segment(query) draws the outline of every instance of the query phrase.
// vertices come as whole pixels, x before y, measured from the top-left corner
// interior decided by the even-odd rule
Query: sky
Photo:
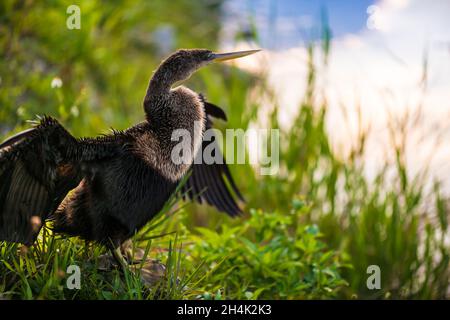
[[[258,0],[234,1],[229,2],[225,19],[225,31],[222,37],[224,48],[243,49],[257,46],[263,48],[263,53],[238,61],[239,66],[252,72],[266,72],[269,84],[278,95],[278,102],[282,109],[279,120],[287,127],[298,112],[298,105],[304,94],[306,74],[306,60],[305,39],[314,40],[320,25],[321,10],[326,7],[333,36],[329,65],[322,69],[318,60],[319,74],[318,85],[326,97],[329,108],[327,123],[334,148],[344,156],[358,132],[360,122],[365,127],[370,127],[372,133],[368,141],[367,167],[373,175],[389,155],[392,143],[388,128],[393,118],[402,119],[407,112],[410,116],[408,133],[407,162],[414,175],[429,164],[431,174],[438,179],[450,175],[450,106],[450,0],[324,0],[320,1],[302,0]],[[260,38],[259,44],[233,40],[232,35],[234,31],[245,29],[249,21],[255,21]]]
[[[307,39],[317,37],[318,34],[311,35],[321,24],[321,16],[324,9],[327,12],[329,24],[333,30],[333,34],[337,37],[350,33],[357,32],[365,27],[367,18],[366,10],[373,2],[373,0],[257,0],[232,0],[227,3],[226,14],[235,21],[240,21],[236,27],[241,28],[245,28],[251,23],[256,23],[262,46],[273,50],[281,50],[296,46],[302,43]]]

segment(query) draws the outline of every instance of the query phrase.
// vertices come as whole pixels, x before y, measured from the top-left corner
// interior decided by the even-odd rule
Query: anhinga
[[[53,118],[45,117],[34,127],[12,137],[0,145],[0,241],[20,242],[29,245],[34,242],[45,220],[52,220],[54,232],[76,236],[105,245],[117,254],[117,248],[155,216],[174,192],[184,176],[190,174],[183,188],[189,198],[214,206],[232,216],[239,214],[240,210],[235,200],[235,196],[242,198],[225,163],[193,164],[194,157],[210,143],[202,140],[203,132],[212,126],[211,117],[226,119],[225,114],[220,108],[206,101],[203,96],[183,86],[174,86],[187,79],[199,68],[215,61],[221,61],[243,57],[259,50],[217,54],[205,49],[178,50],[162,62],[151,78],[143,104],[146,116],[144,121],[124,131],[116,131],[109,135],[96,138],[76,139]],[[190,161],[178,164],[171,160],[171,151],[176,142],[171,139],[172,132],[177,129],[187,130],[191,134],[193,151]],[[200,130],[195,129],[194,122],[201,123]]]

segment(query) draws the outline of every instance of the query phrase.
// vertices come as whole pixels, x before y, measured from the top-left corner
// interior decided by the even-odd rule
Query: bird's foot
[[[144,250],[140,248],[133,248],[131,242],[127,242],[119,248],[110,252],[113,254],[105,254],[98,257],[98,269],[101,271],[110,271],[119,268],[125,268],[139,274],[144,285],[148,287],[152,287],[165,278],[166,270],[165,264],[158,260],[148,258]]]
[[[166,274],[166,266],[161,261],[154,259],[150,259],[148,258],[142,263],[134,267],[135,270],[140,273],[141,280],[146,287],[152,287],[156,285],[160,281],[164,279]]]
[[[145,261],[134,261],[134,264],[127,265],[128,269],[140,275],[141,279],[145,286],[152,287],[161,280],[164,279],[166,271],[166,266],[161,261],[154,259],[147,258]],[[120,268],[122,267],[113,256],[109,254],[105,254],[98,257],[98,270],[106,272]]]
[[[105,271],[105,272],[117,269],[118,265],[118,264],[114,257],[110,254],[102,254],[104,255],[100,255],[97,260],[97,269],[100,271]]]
[[[98,269],[102,271],[110,271],[114,269],[120,268],[125,269],[134,264],[135,263],[139,263],[139,261],[134,261],[131,255],[127,254],[126,250],[122,246],[114,249],[110,248],[110,254],[104,254],[98,257]]]

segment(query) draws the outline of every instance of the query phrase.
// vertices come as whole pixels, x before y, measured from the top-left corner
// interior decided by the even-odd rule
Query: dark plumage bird
[[[178,50],[162,62],[150,81],[143,104],[146,116],[144,121],[122,132],[114,132],[110,135],[94,138],[76,139],[53,118],[45,117],[34,127],[12,137],[0,145],[0,240],[30,244],[34,242],[44,222],[49,219],[53,220],[54,231],[100,243],[114,250],[133,235],[156,215],[176,189],[183,177],[190,174],[183,189],[190,198],[214,206],[232,216],[241,213],[234,197],[242,198],[231,176],[226,164],[192,164],[193,158],[211,142],[202,141],[203,132],[212,126],[211,117],[226,119],[225,114],[220,108],[206,101],[202,96],[183,86],[173,87],[186,79],[199,68],[212,62],[232,59],[252,54],[258,50],[219,54],[204,49]],[[177,129],[183,129],[189,132],[193,138],[191,144],[193,151],[189,161],[178,164],[171,160],[172,149],[179,142],[171,140],[172,132]],[[200,123],[200,130],[196,129],[195,122]]]

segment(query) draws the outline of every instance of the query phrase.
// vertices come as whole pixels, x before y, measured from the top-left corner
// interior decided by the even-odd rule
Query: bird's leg
[[[130,265],[139,264],[143,261],[144,250],[134,246],[132,241],[133,240],[129,239],[124,242],[120,246],[122,254],[125,255],[125,256],[127,260]]]
[[[151,287],[157,284],[160,280],[164,279],[166,271],[166,265],[157,260],[153,259],[146,256],[145,250],[133,245],[131,238],[120,245],[121,250],[121,254],[125,256],[128,262],[128,266],[134,271],[140,274],[141,279],[146,286]]]
[[[119,245],[118,247],[114,248],[111,249],[112,254],[117,263],[124,269],[128,268],[128,263],[124,256],[122,255],[121,248]]]
[[[106,246],[110,253],[101,254],[98,258],[98,269],[102,271],[110,271],[118,266],[123,270],[128,267],[128,262],[122,254],[120,246],[114,245],[111,243]]]
[[[161,280],[165,278],[166,270],[166,266],[158,260],[151,259],[146,257],[144,251],[140,248],[135,248],[133,249],[131,240],[128,240],[119,245],[115,245],[111,242],[108,247],[112,254],[112,256],[118,265],[121,266],[123,273],[127,270],[140,274],[141,279],[144,284],[149,287],[153,287],[155,285]],[[110,266],[107,268],[102,268],[102,270],[109,270]]]
[[[110,255],[106,254],[99,257],[99,270],[106,271],[110,270],[115,266],[119,266],[123,268],[128,268],[132,264],[138,264],[143,260],[133,260],[133,251],[131,247],[132,245],[131,239],[120,244],[111,242],[106,245],[111,253]]]
[[[106,244],[107,247],[110,251],[113,257],[117,264],[123,268],[123,270],[128,267],[128,263],[124,256],[123,256],[121,251],[121,247],[120,243],[117,242],[110,239],[110,243]]]

